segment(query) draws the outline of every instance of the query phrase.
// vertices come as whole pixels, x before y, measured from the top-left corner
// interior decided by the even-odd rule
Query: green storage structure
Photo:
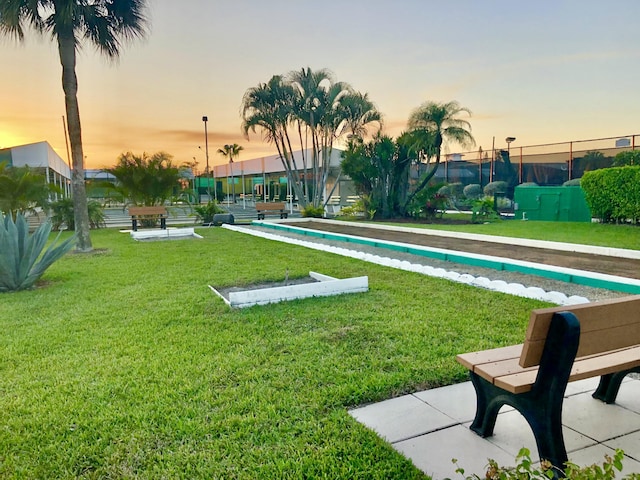
[[[576,222],[591,222],[592,216],[585,199],[583,189],[579,186],[540,187],[536,186],[517,186],[514,195],[515,209],[515,219],[530,220]]]

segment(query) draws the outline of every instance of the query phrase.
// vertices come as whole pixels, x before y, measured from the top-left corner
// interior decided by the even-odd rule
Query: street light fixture
[[[205,142],[206,169],[207,173],[207,193],[210,202],[211,200],[211,192],[210,188],[211,174],[209,164],[208,142],[207,125],[208,117],[203,115],[202,120],[204,122]]]
[[[508,152],[510,155],[510,144],[517,139],[515,138],[517,137],[513,137],[509,136],[511,137],[506,137],[506,139],[505,140],[508,146]]]

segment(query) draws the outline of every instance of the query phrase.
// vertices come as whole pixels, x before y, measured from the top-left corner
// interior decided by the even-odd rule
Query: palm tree
[[[162,205],[174,195],[175,191],[181,188],[182,173],[187,167],[176,166],[172,161],[172,156],[165,152],[158,152],[150,156],[143,152],[142,156],[128,152],[119,156],[116,166],[103,170],[115,176],[118,184],[113,187],[119,191],[134,205],[149,206]]]
[[[16,220],[17,214],[29,212],[37,213],[36,207],[47,209],[50,203],[49,201],[52,194],[61,193],[59,188],[52,184],[46,182],[45,175],[36,171],[28,166],[20,167],[12,167],[8,166],[7,162],[0,162],[0,211]]]
[[[144,35],[147,21],[143,13],[147,0],[93,0],[89,2],[85,0],[13,0],[0,2],[0,32],[13,37],[20,41],[24,40],[24,28],[29,26],[42,34],[49,34],[52,40],[57,43],[59,56],[62,67],[62,84],[65,97],[66,116],[71,146],[73,167],[72,182],[75,221],[77,237],[77,250],[87,252],[93,250],[89,233],[90,228],[84,178],[84,158],[81,131],[81,126],[77,94],[76,54],[85,40],[109,58],[113,59],[119,57],[123,40],[130,40]]]
[[[232,197],[233,204],[235,202],[235,186],[233,172],[233,164],[234,158],[238,158],[239,154],[244,148],[236,143],[232,144],[226,144],[221,148],[217,150],[217,152],[227,158],[229,162],[231,170]]]
[[[432,142],[426,142],[422,144],[418,141],[414,146],[414,150],[417,150],[419,159],[429,155],[428,148],[432,147],[436,157],[435,164],[422,181],[418,187],[410,196],[407,203],[424,187],[435,174],[440,163],[442,148],[444,141],[457,143],[464,147],[475,145],[475,140],[470,132],[471,126],[468,121],[457,118],[460,113],[464,112],[470,115],[470,110],[461,106],[455,101],[444,103],[429,102],[424,103],[411,113],[408,123],[409,133],[413,133],[417,139],[433,139]]]

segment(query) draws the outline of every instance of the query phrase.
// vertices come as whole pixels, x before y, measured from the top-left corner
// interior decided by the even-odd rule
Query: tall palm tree
[[[77,236],[77,250],[87,252],[93,250],[89,233],[90,228],[84,179],[84,160],[79,109],[77,96],[76,53],[84,42],[88,42],[109,58],[113,59],[119,57],[123,40],[130,40],[144,35],[147,21],[143,13],[147,0],[4,0],[0,2],[0,33],[6,34],[20,41],[24,40],[24,28],[30,26],[42,35],[47,34],[57,43],[59,56],[62,68],[62,84],[65,97],[66,116],[71,146],[73,167],[72,184],[75,223]]]
[[[427,139],[432,138],[432,144],[426,143],[420,146],[419,142],[413,146],[420,156],[427,154],[430,147],[435,151],[435,165],[427,174],[418,187],[409,198],[407,204],[422,189],[435,174],[440,163],[443,141],[458,143],[463,147],[475,145],[475,141],[470,131],[472,127],[468,121],[456,117],[463,112],[471,115],[470,110],[460,106],[458,102],[452,101],[445,103],[429,102],[424,103],[411,113],[408,123],[409,133],[413,133],[416,139]]]
[[[229,162],[231,170],[232,197],[233,204],[235,202],[235,186],[233,172],[233,166],[234,158],[238,158],[239,154],[244,148],[236,143],[232,144],[226,144],[221,148],[217,150],[217,152],[227,158]]]
[[[243,129],[245,134],[260,127],[267,139],[275,144],[299,203],[303,207],[308,205],[319,206],[325,192],[334,142],[348,133],[361,135],[366,132],[366,125],[375,122],[380,123],[380,115],[366,95],[357,94],[348,83],[335,81],[331,73],[325,69],[314,71],[308,67],[284,76],[275,76],[267,83],[248,90],[244,95],[241,110],[243,118]],[[296,163],[291,143],[290,130],[297,134],[302,150],[300,166]],[[354,105],[359,101],[359,109]],[[305,150],[311,151],[309,157]]]

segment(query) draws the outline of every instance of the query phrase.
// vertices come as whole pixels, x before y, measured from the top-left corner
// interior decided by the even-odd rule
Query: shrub
[[[603,222],[625,222],[629,220],[636,222],[640,217],[640,166],[627,166],[625,167],[609,168],[585,172],[581,184],[585,194],[585,198],[593,214]]]
[[[482,223],[491,220],[499,219],[499,215],[494,208],[494,203],[493,198],[487,197],[483,199],[479,199],[473,202],[472,207],[472,217],[471,219],[472,223]]]
[[[56,201],[51,205],[52,217],[51,215],[52,229],[58,231],[64,224],[68,230],[75,230],[75,224],[73,200],[67,197]],[[87,202],[88,210],[90,229],[97,229],[105,226],[105,218],[102,206],[97,200],[91,200]]]
[[[537,183],[533,182],[525,182],[519,185],[521,187],[535,187],[540,186]]]
[[[212,200],[205,205],[199,205],[194,207],[194,211],[196,212],[196,222],[200,221],[204,224],[209,224],[213,223],[213,218],[215,214],[224,213],[224,210],[218,206],[216,201]]]
[[[5,216],[0,212],[0,292],[16,291],[31,288],[35,283],[53,263],[64,255],[74,246],[76,239],[75,235],[59,243],[60,232],[52,243],[45,249],[51,230],[51,223],[48,221],[40,225],[32,235],[29,234],[28,224],[23,214],[19,213],[14,221],[10,215]]]
[[[483,194],[483,190],[480,184],[471,184],[464,187],[463,192],[464,195],[467,199],[474,200],[481,198]]]
[[[495,196],[496,192],[506,193],[508,188],[507,182],[503,181],[495,181],[486,185],[483,190],[484,194],[491,197]]]
[[[577,179],[572,179],[565,182],[564,182],[562,186],[580,186],[581,184],[581,178],[575,178]]]
[[[302,209],[301,213],[303,217],[318,218],[323,218],[324,214],[324,207],[320,206],[315,206],[311,204],[308,205]]]

